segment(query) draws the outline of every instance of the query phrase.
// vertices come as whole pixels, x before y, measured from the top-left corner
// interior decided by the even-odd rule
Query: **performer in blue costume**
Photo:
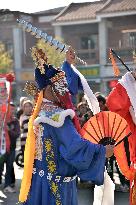
[[[111,156],[113,153],[113,149],[111,145],[105,146],[93,144],[88,141],[83,139],[79,133],[77,132],[76,125],[73,120],[75,117],[75,113],[72,107],[71,100],[64,72],[47,64],[47,60],[43,51],[35,48],[33,55],[35,58],[37,66],[35,70],[35,80],[40,91],[39,97],[33,114],[30,120],[28,135],[25,151],[24,174],[22,182],[19,200],[25,205],[77,205],[78,203],[77,199],[76,178],[78,176],[83,180],[90,180],[96,184],[99,185],[103,184],[104,174],[105,158]],[[35,134],[34,139],[32,135],[33,132],[33,126],[30,125],[34,122],[34,130]],[[38,106],[41,108],[37,117],[36,110]]]

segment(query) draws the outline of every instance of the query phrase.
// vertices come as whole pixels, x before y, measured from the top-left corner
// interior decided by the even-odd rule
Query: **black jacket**
[[[10,122],[7,123],[8,128],[8,132],[10,140],[10,150],[15,150],[16,148],[16,141],[20,134],[20,127],[19,122],[17,118],[13,118]]]

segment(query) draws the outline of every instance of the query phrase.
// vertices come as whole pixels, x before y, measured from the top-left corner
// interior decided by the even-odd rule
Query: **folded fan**
[[[84,138],[96,144],[101,144],[105,145],[110,144],[117,146],[120,142],[122,142],[124,138],[130,136],[131,134],[131,132],[126,120],[119,115],[113,112],[109,111],[104,111],[95,115],[88,120],[83,127],[81,131],[83,138]]]

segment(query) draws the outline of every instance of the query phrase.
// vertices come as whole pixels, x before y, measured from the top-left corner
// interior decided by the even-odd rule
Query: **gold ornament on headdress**
[[[47,62],[47,56],[45,54],[42,49],[39,49],[35,47],[32,47],[31,50],[31,55],[33,59],[35,62],[37,68],[39,68],[39,69],[41,73],[41,74],[45,74],[45,71],[44,64],[48,63]]]
[[[41,92],[39,90],[34,83],[30,82],[26,82],[24,89],[25,92],[29,95],[31,95],[35,97],[37,95],[39,94],[37,93]]]

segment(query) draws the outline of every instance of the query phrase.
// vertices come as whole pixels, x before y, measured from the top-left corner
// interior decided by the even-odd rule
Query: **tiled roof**
[[[36,12],[34,12],[34,14],[39,15],[48,15],[46,14],[50,15],[53,14],[57,14],[61,12],[65,7],[58,7],[60,8],[56,8],[42,11]]]
[[[136,12],[136,0],[110,0],[108,4],[102,9],[97,12],[100,13],[107,13],[118,12],[127,11],[131,11],[135,10]]]
[[[4,15],[9,14],[18,15],[21,14],[19,15],[23,14],[26,15],[31,15],[31,13],[22,12],[18,11],[12,11],[8,9],[0,9],[0,15]]]
[[[102,0],[93,2],[75,3],[71,3],[68,7],[66,7],[56,16],[55,21],[56,22],[66,22],[73,21],[88,20],[92,20],[97,18],[95,17],[99,14],[108,13],[130,11],[136,11],[136,0]]]
[[[72,21],[79,20],[84,20],[95,19],[96,17],[96,12],[103,8],[104,4],[105,6],[106,0],[102,0],[102,1],[89,2],[81,3],[72,3],[61,12],[60,13],[56,18],[55,21],[58,22]]]

